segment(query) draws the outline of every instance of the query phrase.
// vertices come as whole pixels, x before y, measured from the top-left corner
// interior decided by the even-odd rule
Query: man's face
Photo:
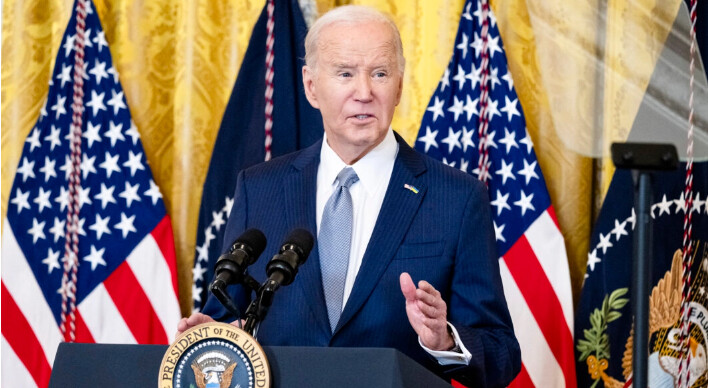
[[[320,110],[329,146],[347,163],[354,163],[383,140],[390,126],[395,108],[400,101],[402,85],[402,75],[399,71],[393,33],[387,25],[377,22],[366,22],[358,24],[337,23],[324,27],[319,38],[315,68],[303,67],[303,79],[307,97],[312,106]]]

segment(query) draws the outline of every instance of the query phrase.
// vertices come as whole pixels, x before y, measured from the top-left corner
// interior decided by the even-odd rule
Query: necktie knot
[[[346,167],[341,170],[337,177],[340,187],[344,187],[348,188],[359,180],[358,176],[352,167]]]

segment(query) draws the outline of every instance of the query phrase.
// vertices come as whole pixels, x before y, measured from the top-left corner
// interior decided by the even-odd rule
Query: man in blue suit
[[[264,230],[269,239],[263,257],[274,256],[288,233],[298,227],[318,233],[317,243],[293,284],[278,291],[268,314],[258,329],[258,341],[265,345],[394,347],[448,379],[452,378],[469,386],[494,387],[507,385],[521,369],[520,353],[503,293],[492,226],[488,196],[484,185],[470,176],[414,151],[390,127],[394,111],[400,100],[405,63],[399,32],[391,20],[371,8],[348,6],[334,9],[320,18],[308,32],[303,80],[307,98],[322,114],[325,131],[323,140],[308,148],[240,172],[225,237],[226,246],[248,228]],[[179,331],[210,320],[231,321],[235,319],[212,296],[203,311],[180,321]],[[243,310],[251,297],[239,285],[229,290]],[[254,279],[266,279],[265,265],[253,265],[249,270]]]

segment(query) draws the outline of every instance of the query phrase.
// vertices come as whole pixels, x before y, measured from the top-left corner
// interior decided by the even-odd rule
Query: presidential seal
[[[270,370],[264,351],[254,338],[244,331],[230,324],[212,322],[193,327],[180,335],[166,351],[160,367],[158,388],[262,388],[271,386]]]

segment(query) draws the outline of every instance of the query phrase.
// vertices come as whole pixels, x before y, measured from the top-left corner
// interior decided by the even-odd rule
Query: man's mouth
[[[356,119],[363,120],[374,116],[367,114],[359,114],[354,116]]]

